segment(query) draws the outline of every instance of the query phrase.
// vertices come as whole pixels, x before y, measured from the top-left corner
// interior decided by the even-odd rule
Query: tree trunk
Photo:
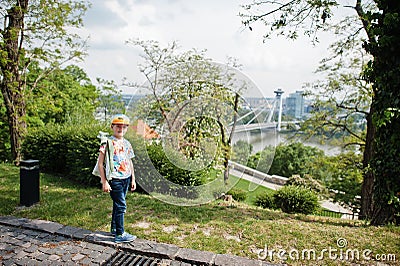
[[[393,120],[385,125],[382,125],[377,129],[376,136],[377,141],[374,161],[372,161],[372,166],[376,172],[375,175],[374,182],[373,201],[374,203],[371,215],[371,224],[377,226],[400,222],[399,217],[400,208],[399,204],[400,196],[400,168],[399,164],[400,148],[399,144],[400,138],[400,124],[399,122],[400,116],[398,113]],[[398,93],[397,99],[400,99],[399,93]]]
[[[25,120],[26,111],[26,105],[25,101],[21,95],[18,95],[21,99],[15,101],[16,109],[14,114],[12,114],[9,120],[11,120],[10,126],[11,146],[12,154],[15,164],[18,165],[22,158],[21,151],[21,146],[23,138],[26,132],[26,128],[27,128]]]
[[[7,112],[8,117],[11,147],[13,160],[18,165],[21,159],[21,142],[26,129],[25,115],[26,113],[26,105],[24,97],[24,81],[21,80],[20,71],[21,58],[23,52],[22,45],[24,38],[23,30],[24,28],[24,17],[28,7],[28,0],[24,0],[22,1],[18,1],[14,6],[7,10],[7,14],[5,20],[5,26],[4,31],[1,31],[3,41],[3,45],[2,49],[5,53],[5,57],[0,64],[2,79],[0,86]]]
[[[397,222],[400,211],[400,140],[400,94],[399,90],[400,84],[399,74],[400,64],[400,54],[398,49],[398,45],[400,41],[400,20],[398,15],[400,12],[400,1],[396,0],[383,0],[379,1],[375,1],[380,11],[373,14],[376,22],[371,27],[375,37],[371,42],[366,44],[366,48],[374,57],[369,74],[369,77],[372,82],[374,90],[374,100],[372,104],[375,113],[373,117],[376,127],[376,131],[374,135],[374,153],[370,165],[374,172],[373,205],[371,220],[371,225],[384,225]]]
[[[372,212],[373,206],[373,197],[374,177],[373,173],[369,170],[364,173],[362,186],[361,197],[361,207],[359,217],[361,219],[371,219]],[[374,145],[374,141],[375,133],[376,129],[372,119],[374,112],[373,104],[371,105],[370,111],[367,117],[367,129],[365,145],[365,149],[363,155],[363,169],[368,169],[370,162],[373,157]]]
[[[17,166],[22,158],[21,157],[21,145],[23,137],[26,131],[26,123],[25,119],[26,111],[26,103],[23,95],[23,91],[21,87],[14,88],[6,85],[11,84],[20,84],[21,82],[12,78],[11,79],[3,78],[3,81],[1,85],[1,89],[6,107],[9,125],[10,140],[11,146],[12,158]]]
[[[392,223],[396,221],[396,216],[395,218],[396,209],[391,205],[387,204],[383,203],[385,204],[377,204],[373,211],[371,219],[371,225],[379,226],[384,225],[386,225]]]
[[[238,93],[235,93],[235,96],[233,106],[234,113],[233,118],[233,123],[232,128],[227,141],[225,142],[227,143],[224,142],[225,138],[223,132],[224,134],[224,130],[223,126],[221,129],[223,136],[223,142],[225,145],[225,149],[227,150],[224,150],[225,154],[224,159],[224,169],[225,167],[224,174],[224,181],[226,185],[228,184],[229,174],[229,161],[231,157],[231,149],[233,137],[235,130],[235,129],[237,122],[237,117],[239,106],[239,99],[240,97]]]

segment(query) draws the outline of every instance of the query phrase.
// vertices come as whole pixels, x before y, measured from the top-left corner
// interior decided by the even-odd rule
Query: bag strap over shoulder
[[[114,167],[113,161],[114,147],[112,143],[112,140],[108,139],[107,138],[105,149],[106,170],[106,178],[108,181],[112,179],[111,175],[113,171]]]

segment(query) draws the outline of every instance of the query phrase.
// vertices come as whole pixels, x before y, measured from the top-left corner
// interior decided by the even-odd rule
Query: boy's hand
[[[135,180],[132,180],[131,185],[131,189],[129,190],[134,191],[136,188],[136,184]]]
[[[102,188],[103,192],[110,192],[112,190],[110,185],[109,185],[108,181],[106,181],[102,183]]]

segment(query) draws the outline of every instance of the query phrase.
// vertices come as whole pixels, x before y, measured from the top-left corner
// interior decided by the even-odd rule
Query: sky
[[[121,84],[124,77],[130,82],[144,83],[144,76],[139,72],[138,65],[143,60],[138,56],[142,53],[139,48],[125,42],[130,39],[155,40],[165,46],[173,41],[178,41],[182,52],[194,48],[200,50],[207,49],[206,56],[218,63],[224,63],[228,57],[236,58],[242,66],[241,70],[260,90],[265,97],[274,97],[273,91],[279,88],[286,92],[284,96],[301,89],[305,83],[314,81],[318,78],[314,72],[322,58],[328,55],[327,48],[329,41],[322,40],[317,46],[313,46],[310,40],[305,38],[295,41],[288,40],[283,38],[274,38],[263,43],[263,25],[253,25],[251,31],[243,26],[238,15],[241,10],[240,4],[247,4],[250,0],[93,0],[92,7],[88,11],[84,19],[84,28],[79,31],[83,37],[89,36],[88,45],[88,55],[81,65],[94,83],[97,77],[108,80],[114,80],[117,84]],[[125,93],[135,93],[135,91],[121,87]]]

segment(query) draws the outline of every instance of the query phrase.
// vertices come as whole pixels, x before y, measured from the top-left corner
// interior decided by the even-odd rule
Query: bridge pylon
[[[283,101],[282,94],[285,92],[280,88],[279,88],[273,92],[276,94],[276,100],[279,101],[278,119],[277,131],[280,131],[281,129],[282,110],[282,105]]]

